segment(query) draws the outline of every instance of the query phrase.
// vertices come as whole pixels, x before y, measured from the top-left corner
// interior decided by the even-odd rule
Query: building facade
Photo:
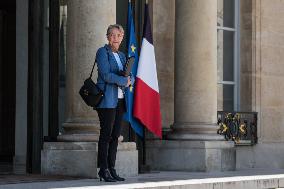
[[[162,124],[164,133],[162,141],[147,133],[144,145],[130,130],[126,123],[124,134],[125,141],[136,142],[139,158],[136,155],[140,170],[147,165],[154,170],[208,171],[216,171],[255,168],[284,168],[284,101],[282,97],[284,86],[284,65],[283,61],[284,39],[283,35],[284,25],[284,2],[279,0],[149,0],[150,11],[161,100]],[[40,1],[32,0],[5,0],[0,3],[0,129],[0,172],[29,173],[41,173],[42,150],[55,141],[71,144],[83,143],[84,149],[90,152],[87,156],[96,159],[96,147],[87,149],[86,145],[96,146],[99,132],[98,119],[95,111],[85,105],[78,94],[79,89],[90,70],[95,57],[96,50],[107,42],[105,35],[107,26],[114,23],[120,23],[126,28],[127,0],[120,1],[110,0],[105,1],[93,0]],[[257,143],[253,145],[236,145],[230,141],[225,141],[223,136],[217,134],[217,111],[242,112],[257,112]],[[133,0],[137,38],[140,44],[143,30],[143,8],[145,1]],[[133,145],[125,143],[123,148],[134,152]],[[126,49],[124,41],[122,51]]]

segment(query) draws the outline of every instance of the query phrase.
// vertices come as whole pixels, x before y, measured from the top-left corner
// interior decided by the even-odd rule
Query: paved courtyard
[[[0,175],[0,189],[78,189],[99,189],[103,188],[110,189],[146,188],[169,189],[176,189],[174,188],[182,189],[186,188],[193,189],[210,189],[208,188],[220,189],[231,188],[229,189],[242,188],[248,189],[253,188],[275,188],[284,187],[284,170],[270,170],[255,169],[251,170],[246,170],[230,172],[212,172],[208,173],[194,172],[154,172],[140,175],[136,177],[127,178],[127,180],[123,182],[109,183],[101,182],[97,179],[83,179],[70,177],[56,176],[26,175],[18,176],[20,175]]]

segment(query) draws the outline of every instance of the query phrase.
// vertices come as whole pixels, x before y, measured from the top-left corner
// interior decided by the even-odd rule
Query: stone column
[[[99,122],[96,111],[84,104],[78,92],[84,81],[89,76],[94,62],[97,49],[107,43],[106,34],[107,27],[111,24],[116,23],[116,0],[110,0],[100,1],[92,0],[67,0],[67,61],[66,70],[67,74],[66,81],[66,119],[63,125],[64,133],[58,136],[59,142],[45,142],[43,146],[41,170],[43,175],[61,175],[76,176],[90,178],[97,178],[97,143],[99,135]],[[138,175],[138,153],[135,143],[124,142],[120,142],[118,148],[116,164],[117,171],[120,175],[128,177]],[[93,80],[96,81],[97,75],[97,68],[94,68]]]
[[[222,171],[235,170],[235,153],[234,144],[223,140],[223,136],[217,135],[217,62],[217,0],[176,0],[175,35],[175,62],[174,107],[174,117],[173,132],[167,136],[169,140],[158,141],[153,140],[146,143],[146,162],[150,165],[152,170],[179,171]]]
[[[28,0],[16,0],[16,42],[17,40],[16,47],[16,99],[15,122],[15,152],[13,170],[15,174],[26,174],[27,148],[27,118],[28,92],[27,87],[28,89],[28,53],[29,55],[28,48],[28,18],[29,12],[28,10],[29,4]]]
[[[66,77],[66,106],[65,115],[66,119],[64,125],[63,124],[64,131],[63,135],[58,136],[58,140],[65,141],[98,141],[99,127],[99,123],[96,111],[86,105],[85,105],[78,92],[84,81],[89,76],[94,62],[97,49],[107,43],[106,36],[106,30],[109,25],[116,22],[116,1],[114,0],[101,1],[87,0],[68,0],[67,3],[67,54]],[[97,76],[97,72],[95,67],[93,76],[93,80],[96,81]]]
[[[175,87],[174,116],[173,133],[169,135],[169,139],[200,140],[213,140],[220,139],[220,136],[216,134],[217,126],[216,124],[217,120],[217,54],[217,0],[178,0],[176,3],[175,60]]]

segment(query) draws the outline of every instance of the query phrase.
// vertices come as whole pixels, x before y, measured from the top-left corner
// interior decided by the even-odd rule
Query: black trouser
[[[118,142],[118,138],[120,135],[122,118],[124,111],[125,113],[125,108],[124,99],[118,99],[118,103],[116,108],[101,108],[97,109],[98,114],[101,128],[100,130],[100,134],[98,146],[98,164],[100,168],[101,169],[114,168],[115,166]]]

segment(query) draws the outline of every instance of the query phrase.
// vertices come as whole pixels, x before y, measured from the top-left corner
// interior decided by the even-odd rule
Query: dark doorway
[[[16,82],[15,84],[16,70],[15,66],[16,64],[16,12],[16,4],[15,0],[1,0],[0,5],[0,173],[12,172],[12,163],[15,150],[15,90]]]

